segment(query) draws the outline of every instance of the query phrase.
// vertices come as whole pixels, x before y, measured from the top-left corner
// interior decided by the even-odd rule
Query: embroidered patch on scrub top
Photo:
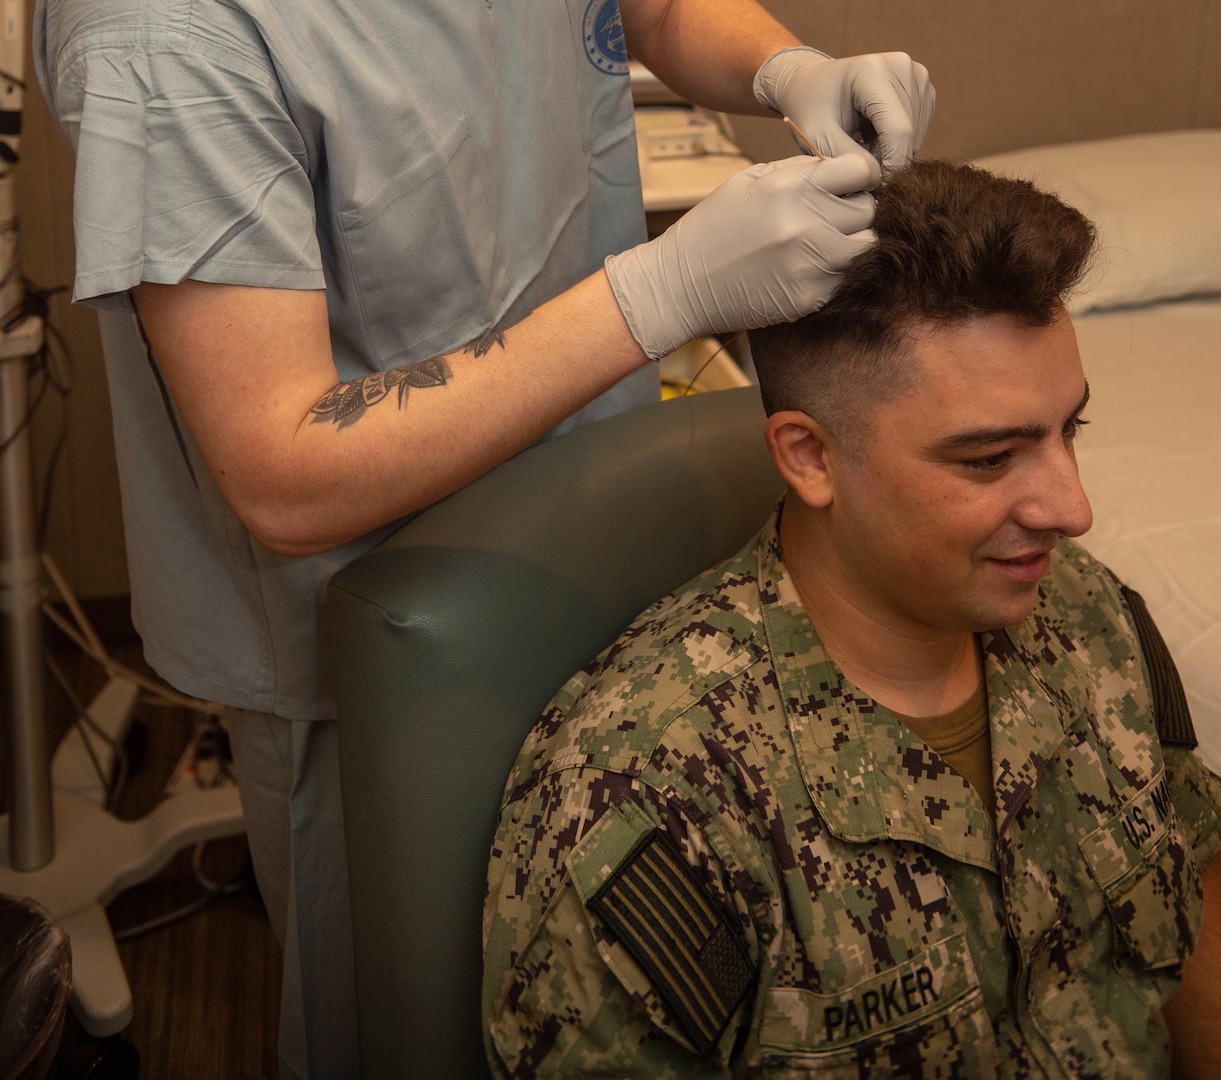
[[[587,905],[603,919],[646,973],[696,1048],[702,1053],[711,1052],[756,975],[738,931],[666,834],[658,829],[648,834]]]
[[[590,0],[585,13],[583,39],[587,57],[599,70],[612,75],[625,75],[629,72],[627,47],[617,0]]]

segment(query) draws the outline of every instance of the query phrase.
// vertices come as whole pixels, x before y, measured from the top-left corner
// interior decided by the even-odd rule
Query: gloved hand
[[[649,357],[655,360],[699,336],[792,321],[823,306],[832,294],[842,270],[876,238],[870,229],[875,201],[863,190],[877,185],[881,170],[872,157],[857,152],[829,162],[802,156],[756,165],[733,176],[701,201],[661,236],[605,260],[606,274],[633,335]]]
[[[905,165],[922,143],[934,109],[936,96],[926,68],[901,51],[834,59],[809,47],[793,47],[775,53],[758,69],[753,88],[758,101],[787,116],[830,158],[863,147],[876,156],[885,171]],[[850,137],[855,133],[862,135],[861,144]]]

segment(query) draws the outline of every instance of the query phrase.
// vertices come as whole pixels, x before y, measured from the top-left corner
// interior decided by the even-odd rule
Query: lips
[[[1050,550],[1043,550],[1004,559],[991,558],[990,562],[1008,576],[1022,582],[1038,582],[1049,572],[1051,559]]]

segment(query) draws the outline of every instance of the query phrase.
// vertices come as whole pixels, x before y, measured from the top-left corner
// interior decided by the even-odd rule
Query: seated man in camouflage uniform
[[[1221,783],[1200,764],[1178,676],[1141,600],[1070,540],[1092,524],[1073,454],[1088,390],[1064,298],[1089,261],[1094,229],[1080,214],[1029,185],[954,164],[917,163],[878,190],[877,245],[858,259],[823,312],[752,335],[772,458],[789,487],[782,505],[745,550],[645,611],[610,648],[567,683],[532,732],[509,780],[492,856],[485,924],[485,1014],[491,1067],[498,1076],[724,1077],[740,1075],[866,1077],[1166,1077],[1171,1051],[1200,1046],[1179,1028],[1200,1016],[1215,1035],[1217,981],[1196,975],[1215,952],[1216,916],[1201,936],[1202,906],[1215,903]]]

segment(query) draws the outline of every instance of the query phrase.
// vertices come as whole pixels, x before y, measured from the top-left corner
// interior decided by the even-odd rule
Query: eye
[[[1075,440],[1080,433],[1082,428],[1090,423],[1078,415],[1070,419],[1063,431],[1063,436],[1065,440]]]
[[[995,454],[980,458],[963,460],[960,464],[973,471],[981,473],[993,473],[1001,471],[1010,461],[1013,455],[1012,450],[1006,450]]]

